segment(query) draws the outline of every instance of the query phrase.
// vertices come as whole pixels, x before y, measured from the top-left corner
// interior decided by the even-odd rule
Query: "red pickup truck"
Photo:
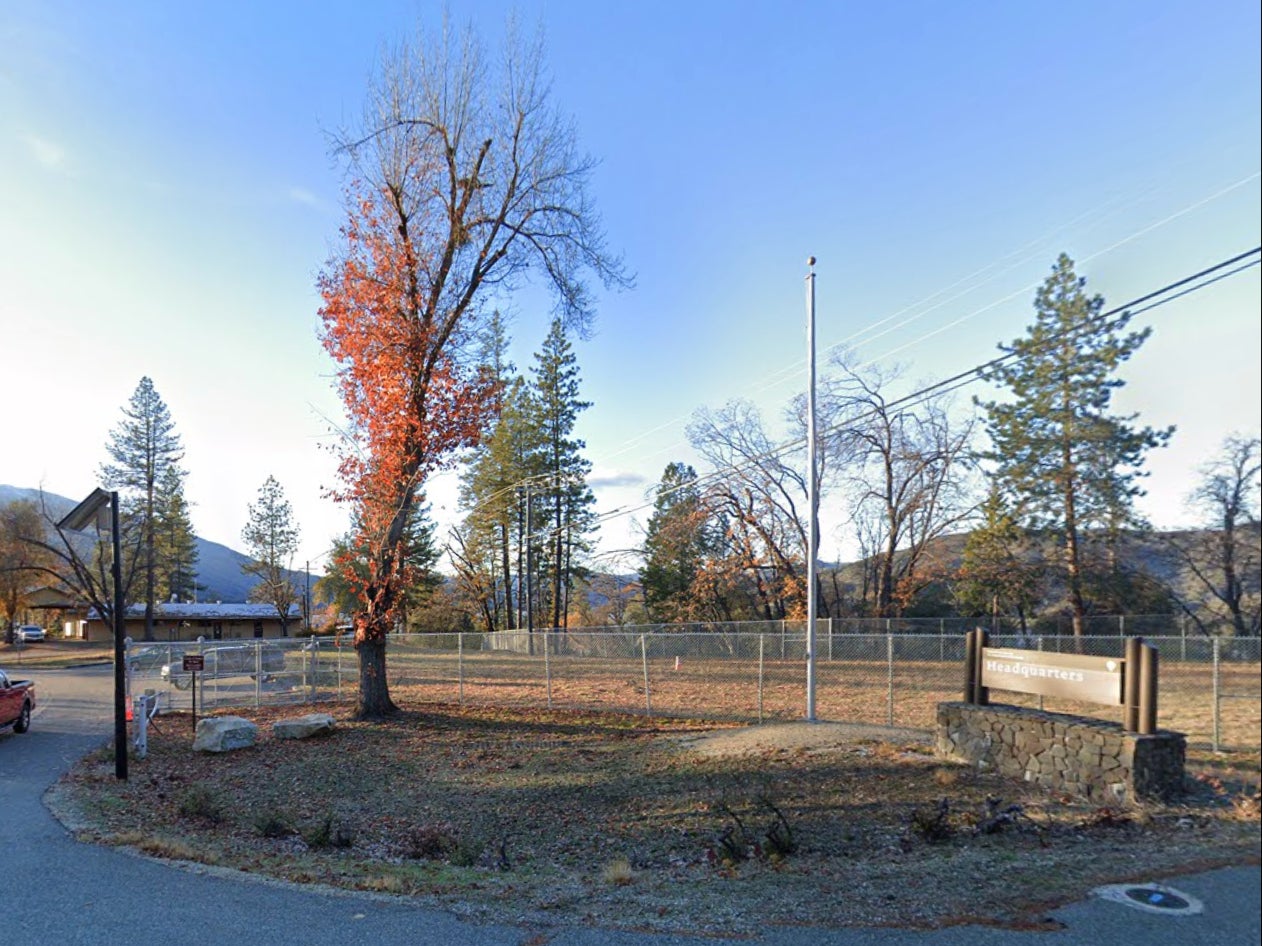
[[[4,671],[0,670],[0,729],[11,725],[15,733],[24,733],[29,729],[31,717],[36,702],[34,682],[25,680],[11,680]]]

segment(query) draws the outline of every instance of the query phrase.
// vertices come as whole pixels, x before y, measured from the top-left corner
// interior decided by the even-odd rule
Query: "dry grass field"
[[[551,657],[548,661],[511,654],[463,654],[403,650],[390,652],[392,686],[404,687],[417,700],[484,706],[594,710],[668,717],[747,722],[802,719],[805,711],[805,670],[801,661],[762,661],[735,659],[657,659],[648,661],[647,698],[644,663],[631,658]],[[933,731],[938,703],[962,698],[963,668],[955,662],[923,661],[820,661],[817,672],[816,712],[819,719],[893,726]],[[1210,664],[1173,662],[1163,666],[1159,710],[1159,726],[1186,734],[1191,745],[1210,747],[1214,740],[1214,686]],[[1262,739],[1262,674],[1258,663],[1233,663],[1220,666],[1218,726],[1220,747],[1255,751]],[[1048,698],[1046,710],[1120,721],[1121,708]],[[354,652],[342,654],[342,695],[353,696],[356,682]],[[992,701],[1029,706],[1038,706],[1038,697],[994,691]]]

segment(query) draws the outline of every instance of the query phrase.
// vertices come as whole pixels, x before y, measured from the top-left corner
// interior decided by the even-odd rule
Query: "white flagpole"
[[[808,387],[807,404],[807,483],[809,518],[807,533],[807,614],[806,629],[807,671],[806,720],[812,722],[816,720],[816,617],[818,608],[817,595],[818,494],[816,426],[816,354],[815,331],[815,259],[812,255],[808,260],[809,273],[806,278],[807,290]]]

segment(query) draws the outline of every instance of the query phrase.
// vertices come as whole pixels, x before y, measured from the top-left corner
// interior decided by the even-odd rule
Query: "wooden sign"
[[[1108,705],[1123,705],[1122,676],[1124,661],[1120,659],[1003,648],[983,648],[981,662],[981,685],[985,687],[1041,695],[1083,700]]]

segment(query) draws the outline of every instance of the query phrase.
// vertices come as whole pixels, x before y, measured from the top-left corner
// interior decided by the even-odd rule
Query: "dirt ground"
[[[1178,804],[1103,808],[933,758],[924,733],[872,724],[790,723],[748,727],[607,713],[465,706],[406,699],[400,716],[379,724],[357,723],[344,703],[316,707],[336,717],[336,731],[324,740],[273,739],[271,723],[312,707],[240,710],[261,728],[255,747],[222,755],[191,753],[191,718],[182,714],[161,717],[146,760],[134,762],[129,782],[116,782],[109,754],[85,760],[50,793],[49,802],[84,839],[131,846],[155,856],[229,867],[300,883],[335,885],[421,899],[467,916],[540,927],[582,924],[702,934],[740,934],[779,924],[932,926],[974,919],[1039,929],[1049,905],[1080,897],[1101,883],[1159,878],[1173,872],[1258,860],[1257,756],[1198,756],[1189,766],[1189,795]]]

